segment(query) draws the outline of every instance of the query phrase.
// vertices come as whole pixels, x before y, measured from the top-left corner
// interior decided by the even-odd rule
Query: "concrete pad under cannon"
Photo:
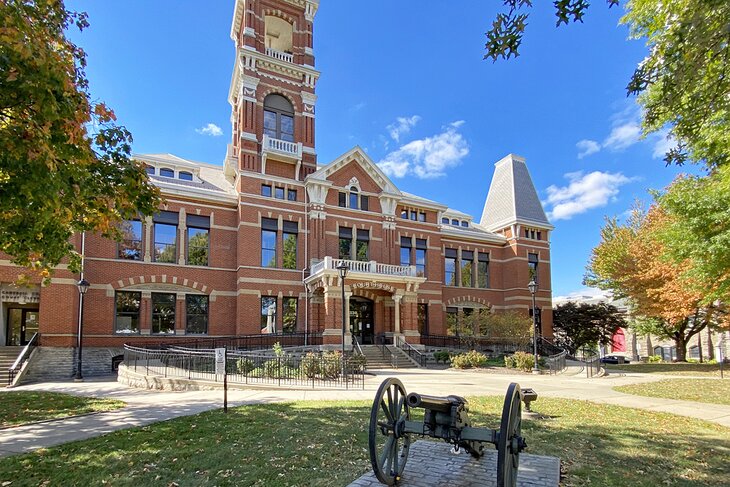
[[[451,452],[452,446],[443,442],[420,440],[411,445],[408,460],[399,486],[438,487],[497,487],[497,450],[487,449],[483,457],[477,460],[463,450],[460,455]],[[556,457],[534,455],[521,453],[518,474],[517,485],[525,487],[558,487],[560,479],[560,459]],[[382,485],[371,471],[351,483],[349,487],[377,487]]]

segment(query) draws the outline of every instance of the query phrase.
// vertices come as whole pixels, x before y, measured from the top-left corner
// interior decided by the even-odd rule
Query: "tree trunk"
[[[631,343],[632,361],[637,362],[639,359],[637,340],[637,337],[635,332],[634,331],[630,331],[631,335]]]
[[[702,340],[701,333],[697,333],[697,340],[699,356],[699,362],[703,364],[703,357]]]
[[[675,346],[676,346],[677,362],[686,362],[686,338],[683,333],[676,333],[674,338]]]
[[[707,328],[707,356],[708,360],[712,360],[716,357],[715,356],[714,346],[712,338],[712,332],[708,326]]]

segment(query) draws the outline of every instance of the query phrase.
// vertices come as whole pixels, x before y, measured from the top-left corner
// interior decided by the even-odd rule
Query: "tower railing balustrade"
[[[285,52],[280,51],[272,48],[266,48],[266,55],[274,58],[278,60],[293,63],[293,54]]]

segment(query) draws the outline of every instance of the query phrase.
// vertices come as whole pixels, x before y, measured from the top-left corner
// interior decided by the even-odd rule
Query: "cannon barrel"
[[[409,407],[426,409],[446,413],[450,413],[451,409],[454,404],[465,404],[466,400],[458,396],[450,396],[444,397],[413,393],[409,393],[407,396],[407,402]]]

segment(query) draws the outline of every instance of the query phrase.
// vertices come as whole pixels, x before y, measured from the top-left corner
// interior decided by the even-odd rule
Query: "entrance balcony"
[[[307,280],[311,282],[325,276],[332,276],[336,277],[339,275],[337,267],[343,263],[347,265],[349,269],[347,279],[378,281],[401,282],[409,282],[420,283],[426,280],[425,278],[417,276],[416,266],[404,266],[380,263],[376,261],[358,261],[339,259],[334,258],[330,256],[326,256],[323,260],[311,266],[311,273]]]

